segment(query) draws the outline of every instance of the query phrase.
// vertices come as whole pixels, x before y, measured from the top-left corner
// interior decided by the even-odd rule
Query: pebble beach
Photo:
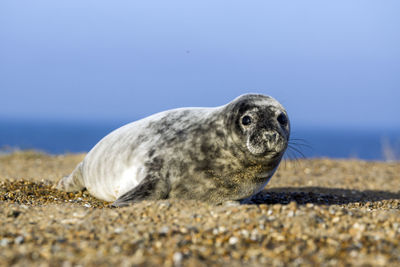
[[[228,202],[217,206],[195,201],[170,200],[146,201],[122,208],[111,208],[108,203],[93,198],[86,191],[75,193],[60,192],[54,188],[55,183],[62,177],[70,173],[83,158],[85,154],[70,154],[53,156],[32,151],[24,151],[0,156],[0,266],[198,266],[400,266],[400,162],[373,162],[357,160],[307,159],[283,162],[265,189],[246,203]]]

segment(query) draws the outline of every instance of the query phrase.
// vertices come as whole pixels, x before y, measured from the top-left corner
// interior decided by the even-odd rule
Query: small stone
[[[253,229],[251,233],[250,238],[251,240],[256,241],[259,239],[259,234],[257,229]]]
[[[377,255],[375,259],[378,266],[386,266],[387,264],[388,259],[385,256],[381,255]]]
[[[154,243],[155,247],[160,248],[162,247],[162,242],[158,241],[157,241]]]
[[[338,217],[334,217],[332,220],[333,223],[338,223],[340,220],[340,218]]]
[[[159,203],[159,207],[162,208],[169,208],[171,205],[171,203],[167,201],[166,201]]]
[[[60,221],[62,225],[63,224],[70,224],[72,225],[77,224],[82,221],[76,218],[68,218]]]
[[[226,232],[226,228],[223,226],[219,226],[218,229],[219,233],[225,233]]]
[[[242,229],[240,232],[243,237],[248,238],[249,237],[249,233],[246,229]]]
[[[359,253],[355,250],[353,250],[350,252],[350,256],[352,257],[356,257],[358,254]]]
[[[162,229],[159,230],[159,234],[161,234],[166,235],[169,231],[169,227],[168,226],[164,226],[160,228]]]
[[[173,255],[173,260],[174,264],[180,265],[183,258],[183,257],[182,253],[179,252],[175,252]]]
[[[239,239],[237,237],[233,236],[231,237],[230,237],[228,242],[229,242],[230,245],[234,245],[238,243]]]
[[[24,241],[24,237],[22,236],[18,236],[14,239],[14,243],[17,244],[22,244]]]
[[[126,230],[122,227],[118,227],[114,229],[114,233],[119,234],[124,232]]]
[[[84,218],[86,216],[86,212],[74,212],[72,215],[75,217],[80,218]]]
[[[11,242],[6,238],[2,239],[0,241],[0,246],[5,247]]]

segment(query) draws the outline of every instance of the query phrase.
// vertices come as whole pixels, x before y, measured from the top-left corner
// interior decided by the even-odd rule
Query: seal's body
[[[277,168],[288,143],[290,128],[286,112],[282,106],[273,98],[262,95],[249,94],[241,96],[224,106],[213,108],[184,108],[165,111],[126,125],[114,131],[102,139],[87,155],[70,176],[64,177],[59,183],[58,188],[67,191],[77,191],[86,187],[90,194],[102,200],[115,201],[113,205],[120,206],[146,199],[159,199],[172,198],[195,199],[216,203],[228,200],[238,200],[249,197],[263,188]]]

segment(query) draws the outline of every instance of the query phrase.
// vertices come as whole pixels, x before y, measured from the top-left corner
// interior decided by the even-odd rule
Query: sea
[[[319,158],[324,157],[340,159],[358,159],[374,161],[400,161],[400,130],[374,130],[356,129],[350,130],[342,128],[338,129],[317,128],[313,127],[292,127],[292,132],[290,144],[285,156],[290,159],[311,158]],[[87,152],[104,136],[126,123],[121,121],[96,122],[70,121],[60,120],[60,121],[0,119],[0,154],[5,154],[20,150],[35,150],[50,154],[78,153]]]

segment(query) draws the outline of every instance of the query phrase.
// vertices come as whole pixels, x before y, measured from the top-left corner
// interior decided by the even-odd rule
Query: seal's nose
[[[268,131],[264,133],[263,139],[265,140],[267,148],[270,151],[276,151],[276,147],[279,143],[280,136],[279,133],[278,133],[274,131]]]
[[[286,146],[286,140],[279,132],[273,131],[268,131],[267,133],[266,131],[263,137],[263,138],[265,141],[266,146],[268,151],[274,151],[279,153],[285,150]]]

